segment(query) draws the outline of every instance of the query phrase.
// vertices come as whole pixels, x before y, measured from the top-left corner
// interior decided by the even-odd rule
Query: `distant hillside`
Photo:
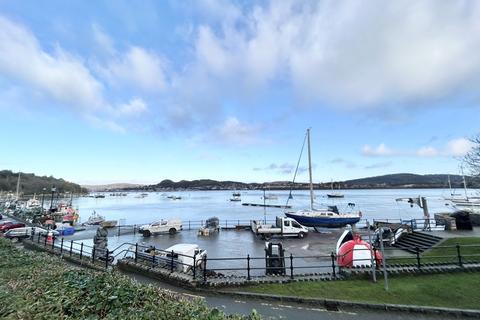
[[[32,173],[20,173],[20,187],[19,192],[23,194],[32,194],[36,193],[39,194],[43,192],[43,188],[45,188],[49,194],[52,186],[55,186],[58,192],[62,193],[65,192],[82,193],[87,191],[80,186],[80,185],[50,176],[37,176]],[[16,192],[17,184],[18,174],[8,170],[0,171],[0,191],[5,192]]]
[[[335,189],[339,186],[343,189],[384,188],[443,188],[448,187],[448,175],[442,174],[421,175],[404,173],[399,173],[344,181],[334,182]],[[166,179],[157,184],[141,186],[128,189],[141,190],[155,190],[159,191],[180,190],[258,190],[266,189],[269,190],[287,190],[292,188],[291,182],[287,181],[282,181],[259,183],[247,183],[232,181],[219,181],[208,179],[195,180],[191,181],[183,180],[176,182]],[[463,183],[462,176],[456,175],[451,175],[450,178],[453,189],[463,187]],[[330,189],[332,183],[327,182],[323,183],[314,183],[314,189]],[[470,187],[480,187],[480,181],[467,177],[467,185]],[[300,182],[293,185],[293,189],[309,189],[308,183]]]
[[[448,186],[448,175],[444,174],[437,174],[421,175],[405,173],[401,173],[397,174],[392,174],[358,179],[348,180],[341,183],[345,188],[369,188],[402,187],[417,187],[440,188]],[[463,178],[459,175],[450,175],[451,186],[455,188],[463,187]],[[467,185],[470,187],[476,187],[480,186],[479,181],[470,177],[466,177]]]
[[[82,187],[88,190],[93,192],[100,191],[110,191],[128,189],[132,189],[137,188],[142,186],[141,184],[123,183],[112,183],[114,184],[94,185],[82,185]]]

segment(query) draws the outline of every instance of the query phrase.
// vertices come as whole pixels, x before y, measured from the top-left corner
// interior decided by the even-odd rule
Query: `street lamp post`
[[[51,192],[51,196],[50,211],[53,207],[53,202],[54,194],[56,191],[56,187],[54,186],[52,186],[51,190],[52,194]]]

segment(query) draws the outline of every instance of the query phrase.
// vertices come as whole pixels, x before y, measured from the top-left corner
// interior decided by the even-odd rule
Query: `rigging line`
[[[289,195],[287,198],[286,205],[284,206],[288,206],[288,204],[291,197],[292,199],[292,192],[295,181],[298,171],[304,148],[306,141],[307,137],[307,133],[305,133],[305,135],[301,150],[297,163],[297,164],[292,182],[291,183],[290,192],[289,190]]]

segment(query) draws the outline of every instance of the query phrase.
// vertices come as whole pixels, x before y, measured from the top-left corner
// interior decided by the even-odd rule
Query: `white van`
[[[187,272],[192,269],[194,264],[194,260],[193,256],[195,256],[195,264],[197,268],[202,268],[203,257],[207,255],[206,250],[200,249],[197,244],[177,244],[170,247],[159,253],[159,259],[164,261],[167,266],[171,263],[173,254],[174,269],[181,272]]]

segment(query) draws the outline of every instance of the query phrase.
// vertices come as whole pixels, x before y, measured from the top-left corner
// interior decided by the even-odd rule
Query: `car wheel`
[[[298,239],[299,237],[300,239],[305,237],[305,233],[304,232],[300,232],[298,235]]]
[[[11,237],[11,242],[16,243],[17,243],[21,240],[17,237],[13,237],[12,239]]]
[[[144,230],[142,234],[143,234],[144,237],[150,237],[151,236],[151,232],[148,230]]]
[[[169,234],[172,235],[176,233],[177,232],[175,228],[170,228],[169,230]]]

